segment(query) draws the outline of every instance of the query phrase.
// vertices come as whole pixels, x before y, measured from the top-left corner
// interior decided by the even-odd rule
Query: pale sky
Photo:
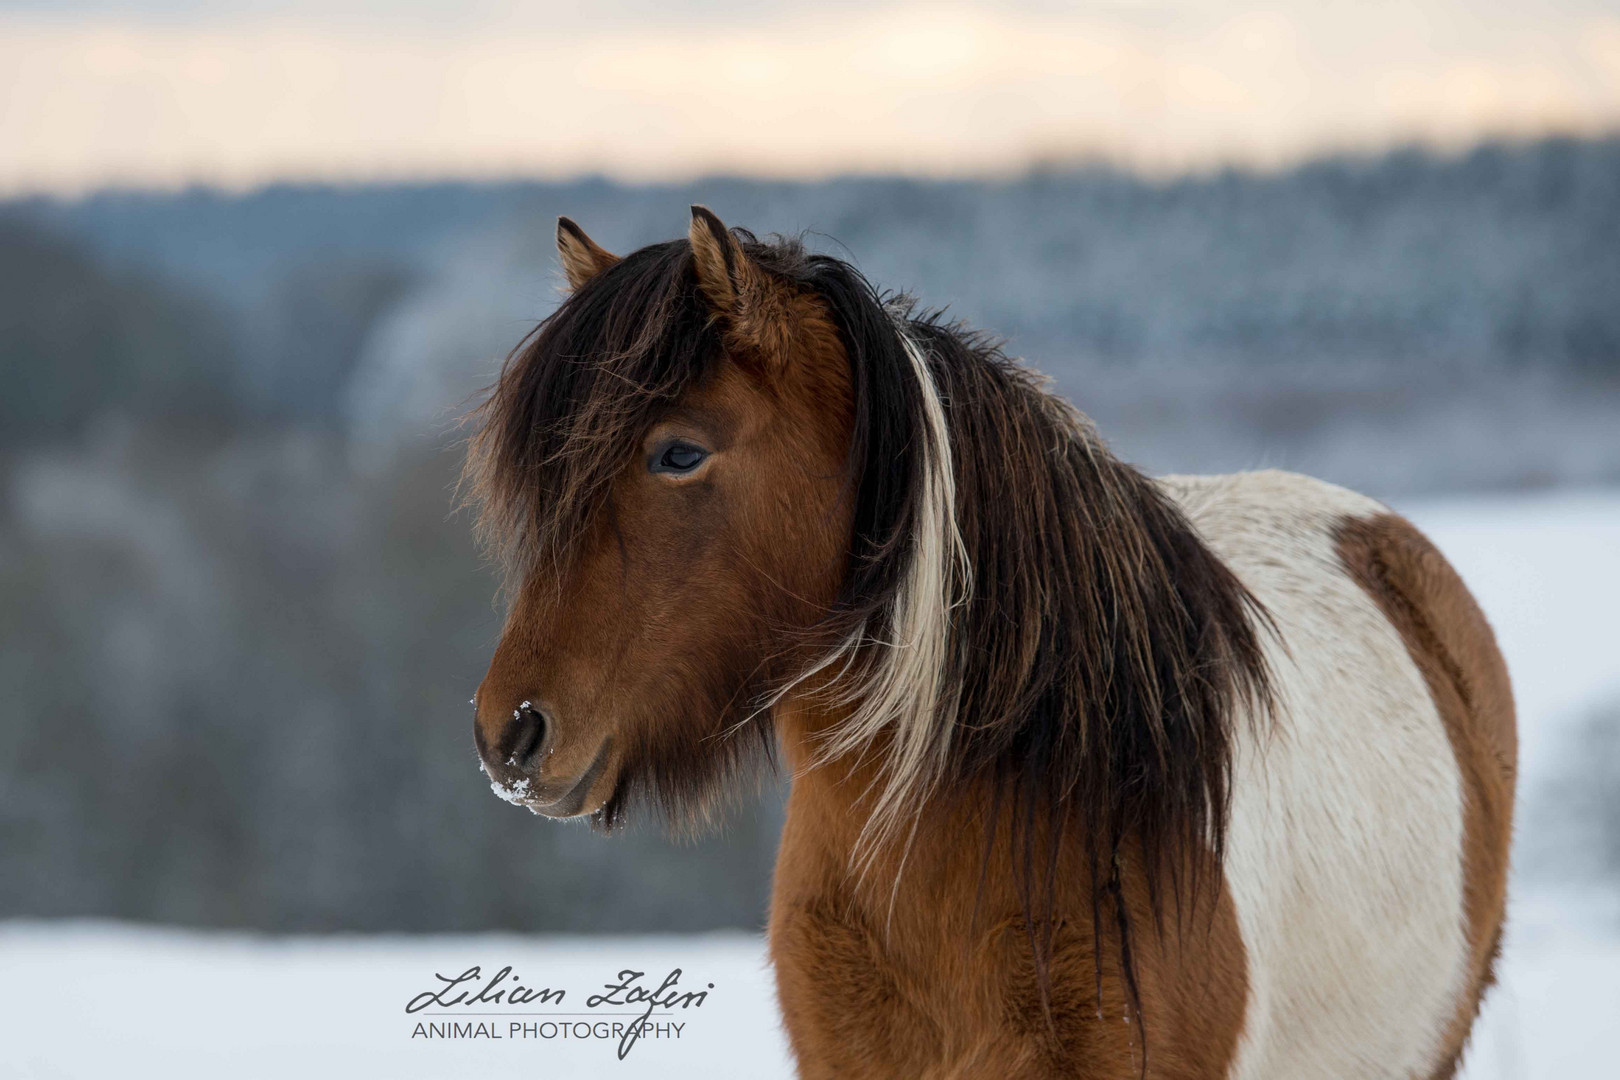
[[[1212,0],[933,3],[608,0],[594,3],[409,0],[387,6],[353,0],[0,0],[0,193],[81,191],[105,185],[172,187],[200,181],[239,189],[274,180],[607,175],[632,181],[713,173],[807,178],[844,172],[997,176],[1046,162],[1098,157],[1163,173],[1222,164],[1281,165],[1324,150],[1370,150],[1415,140],[1457,147],[1485,137],[1620,131],[1620,0],[1404,0],[1276,0],[1266,5]]]

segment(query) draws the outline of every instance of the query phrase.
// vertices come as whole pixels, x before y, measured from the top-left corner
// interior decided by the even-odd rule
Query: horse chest
[[[778,902],[772,914],[771,944],[784,1020],[804,1077],[1137,1077],[1141,1067],[1136,1028],[1125,1019],[1122,988],[1105,975],[1101,1007],[1089,933],[1067,928],[1060,934],[1051,969],[1051,1025],[1041,1006],[1037,980],[1022,928],[1009,919],[971,933],[944,901],[908,916],[897,913],[888,930],[853,910],[844,898],[826,895]]]

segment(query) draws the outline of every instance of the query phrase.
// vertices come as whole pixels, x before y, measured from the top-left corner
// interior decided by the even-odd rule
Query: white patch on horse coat
[[[1400,635],[1340,564],[1333,530],[1345,516],[1367,517],[1388,511],[1370,498],[1303,476],[1273,471],[1214,477],[1166,477],[1161,481],[1210,545],[1274,616],[1282,642],[1265,638],[1279,704],[1270,735],[1239,729],[1225,869],[1246,951],[1249,990],[1244,1029],[1230,1077],[1251,1080],[1278,1078],[1427,1076],[1438,1062],[1442,1031],[1454,1017],[1467,974],[1462,875],[1463,807],[1459,771],[1441,717]]]
[[[890,617],[891,640],[881,643],[877,662],[842,693],[846,702],[856,703],[855,711],[825,738],[816,765],[853,753],[858,755],[884,730],[893,735],[881,771],[882,786],[865,832],[868,855],[892,831],[908,807],[916,804],[947,764],[957,710],[957,688],[947,685],[951,613],[971,591],[971,566],[956,522],[954,470],[949,433],[940,396],[919,345],[901,328],[900,334],[922,396],[926,434],[923,444],[923,473],[913,547],[908,572],[896,595]],[[865,627],[819,665],[816,671],[842,659],[847,664],[861,647],[872,644]]]

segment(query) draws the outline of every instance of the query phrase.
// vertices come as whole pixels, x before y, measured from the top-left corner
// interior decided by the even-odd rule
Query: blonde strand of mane
[[[952,450],[942,401],[919,346],[903,329],[897,327],[921,392],[925,422],[922,487],[909,566],[888,613],[889,640],[876,639],[864,624],[805,675],[842,661],[851,676],[833,682],[835,701],[854,710],[825,736],[809,767],[814,768],[851,754],[860,755],[882,740],[885,748],[873,784],[878,794],[851,859],[863,878],[877,851],[895,836],[907,812],[926,799],[949,763],[961,687],[952,684],[950,657],[952,613],[971,593],[972,568],[956,521],[956,497]]]

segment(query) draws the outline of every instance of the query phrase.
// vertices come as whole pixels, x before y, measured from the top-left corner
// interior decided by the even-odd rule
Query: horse
[[[763,769],[785,763],[791,781],[767,921],[784,1029],[802,1077],[1446,1077],[1454,1074],[1492,973],[1503,924],[1517,754],[1512,688],[1490,627],[1458,575],[1419,530],[1373,498],[1284,471],[1152,478],[1112,454],[1086,418],[990,338],[874,286],[852,265],[787,238],[759,239],[694,206],[688,236],[615,257],[565,217],[556,232],[567,297],[512,353],[473,418],[463,478],[480,540],[504,573],[507,620],[474,700],[476,750],[496,792],[550,818],[583,818],[605,832],[649,814],[679,830],[704,827]]]

